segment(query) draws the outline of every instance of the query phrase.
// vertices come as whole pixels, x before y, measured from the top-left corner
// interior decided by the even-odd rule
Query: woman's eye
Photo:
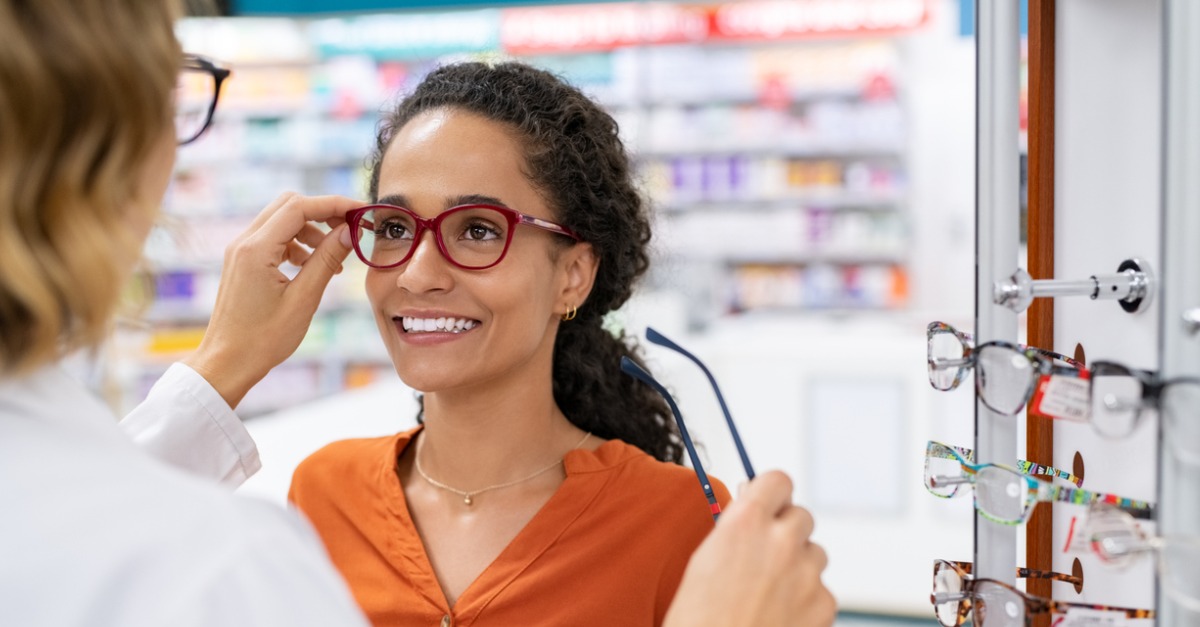
[[[479,223],[467,225],[463,235],[465,239],[475,241],[482,241],[494,239],[500,237],[499,231],[490,225]]]
[[[408,237],[409,233],[409,229],[404,225],[398,222],[383,222],[375,231],[376,237],[384,239],[403,239]]]

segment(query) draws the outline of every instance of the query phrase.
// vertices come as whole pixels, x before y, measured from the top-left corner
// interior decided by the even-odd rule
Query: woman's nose
[[[452,271],[451,264],[443,255],[437,244],[436,235],[432,230],[425,230],[414,244],[412,255],[406,263],[402,265],[397,276],[397,286],[410,292],[417,293],[449,289],[452,284]]]

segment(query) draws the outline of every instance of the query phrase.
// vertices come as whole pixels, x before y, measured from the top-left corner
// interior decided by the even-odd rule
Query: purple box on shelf
[[[195,285],[196,277],[194,273],[185,271],[177,271],[175,272],[167,272],[156,275],[155,280],[155,295],[158,300],[184,301],[191,300],[195,295]]]

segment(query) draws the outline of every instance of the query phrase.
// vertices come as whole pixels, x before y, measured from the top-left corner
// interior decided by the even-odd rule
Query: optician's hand
[[[792,483],[784,473],[773,471],[760,475],[748,484],[742,494],[721,514],[714,530],[691,557],[679,589],[665,620],[664,627],[827,627],[834,622],[836,611],[835,600],[819,579],[828,561],[824,549],[809,541],[814,522],[809,512],[791,503]]]
[[[337,196],[307,197],[288,192],[280,196],[259,214],[248,229],[227,247],[216,303],[207,331],[198,351],[183,361],[203,376],[232,407],[236,407],[248,390],[294,352],[307,332],[324,290],[351,251],[349,233],[343,219],[345,212],[364,204],[360,201]],[[300,266],[300,272],[291,280],[278,269],[285,262]],[[334,228],[327,234],[313,222],[323,222]]]

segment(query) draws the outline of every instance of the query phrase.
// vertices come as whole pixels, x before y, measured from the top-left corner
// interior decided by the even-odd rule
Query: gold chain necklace
[[[426,482],[438,488],[463,497],[465,505],[469,506],[473,505],[473,497],[484,492],[513,486],[530,480],[558,466],[563,463],[563,459],[559,459],[527,476],[516,480],[489,486],[470,491],[461,490],[438,481],[429,476],[422,467],[420,461],[420,454],[423,444],[423,436],[418,443],[414,458],[414,465],[417,472]],[[584,436],[571,450],[579,449],[592,434],[588,431]]]

